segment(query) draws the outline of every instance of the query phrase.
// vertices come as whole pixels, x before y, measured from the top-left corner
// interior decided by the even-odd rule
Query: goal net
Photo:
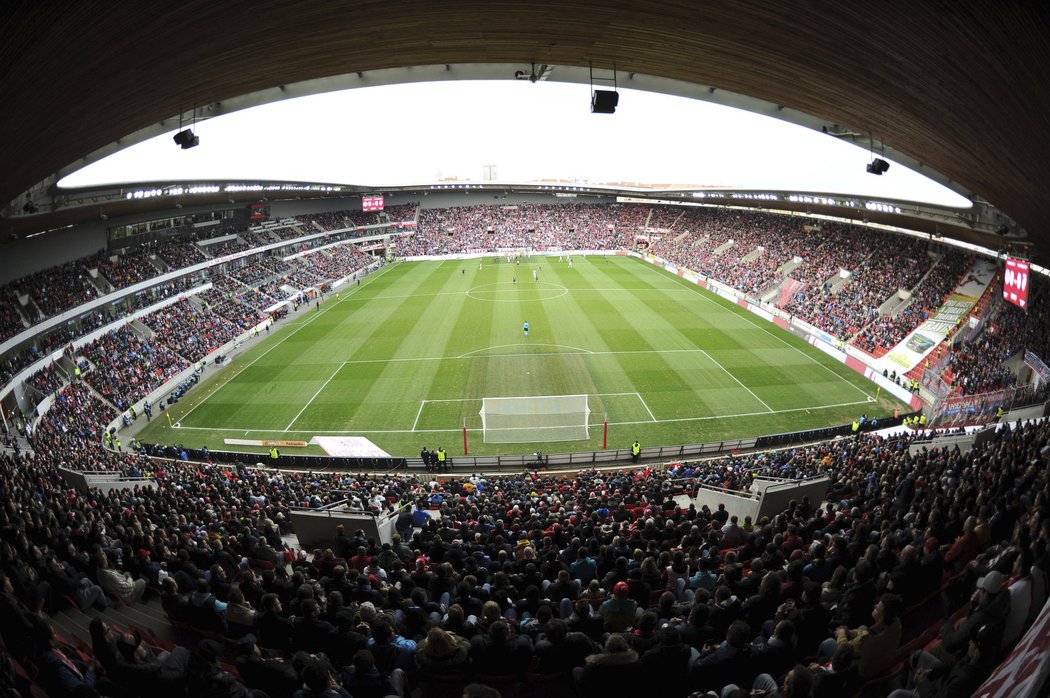
[[[482,422],[485,443],[533,443],[551,441],[585,440],[589,438],[588,428],[590,411],[586,395],[559,395],[555,396],[534,396],[524,397],[484,398],[480,414]]]

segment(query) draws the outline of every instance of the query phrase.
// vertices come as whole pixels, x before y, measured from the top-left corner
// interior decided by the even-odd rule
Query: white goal
[[[589,438],[589,409],[587,395],[558,395],[552,396],[504,397],[500,398],[484,397],[480,413],[485,443],[533,443],[555,441],[585,440]]]

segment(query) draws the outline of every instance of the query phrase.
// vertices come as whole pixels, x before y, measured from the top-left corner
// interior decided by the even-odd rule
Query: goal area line
[[[425,399],[421,400],[415,419],[409,432],[424,431],[418,429],[419,421],[427,404],[477,402],[483,404],[485,400],[515,400],[523,398],[536,399],[574,397],[617,397],[632,396],[636,397],[641,405],[649,416],[651,422],[656,423],[660,421],[655,416],[640,393],[636,391],[626,392],[596,393],[580,393],[560,395],[528,396],[481,397],[475,398],[433,399]]]

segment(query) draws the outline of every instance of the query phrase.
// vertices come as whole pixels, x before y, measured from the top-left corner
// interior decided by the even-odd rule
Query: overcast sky
[[[690,99],[622,89],[619,106],[613,116],[589,113],[589,86],[549,82],[465,81],[395,85],[351,90],[277,102],[197,123],[200,146],[184,151],[172,142],[174,132],[135,145],[65,177],[58,185],[68,187],[164,180],[283,180],[383,186],[428,183],[451,176],[465,181],[483,181],[485,165],[496,165],[496,182],[516,183],[556,178],[582,180],[590,183],[629,182],[828,192],[968,207],[965,198],[896,163],[881,177],[866,173],[869,151],[799,126],[744,111]]]

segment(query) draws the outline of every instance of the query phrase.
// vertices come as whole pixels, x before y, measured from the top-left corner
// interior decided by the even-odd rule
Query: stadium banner
[[[993,418],[1000,407],[1007,409],[1015,393],[1015,389],[1009,388],[991,392],[964,396],[949,397],[936,401],[931,408],[930,426],[946,427],[955,427],[983,423]]]
[[[1024,360],[1025,364],[1029,366],[1036,374],[1039,377],[1041,384],[1050,383],[1050,369],[1041,358],[1029,350],[1026,350]]]
[[[982,297],[992,284],[998,275],[998,268],[995,263],[985,259],[979,259],[972,266],[955,290],[954,294],[975,302]]]
[[[977,300],[973,297],[953,294],[932,317],[924,322],[888,353],[883,359],[886,366],[901,373],[905,373],[915,367],[935,349],[961,322],[964,317],[973,307]]]
[[[962,322],[994,280],[997,271],[993,264],[985,260],[978,260],[961,280],[948,300],[927,320],[884,356],[882,360],[884,367],[904,373],[915,367]]]
[[[1031,626],[1007,657],[994,669],[992,673],[974,694],[975,698],[1033,698],[1038,694],[1050,671],[1050,600],[1044,606]]]

